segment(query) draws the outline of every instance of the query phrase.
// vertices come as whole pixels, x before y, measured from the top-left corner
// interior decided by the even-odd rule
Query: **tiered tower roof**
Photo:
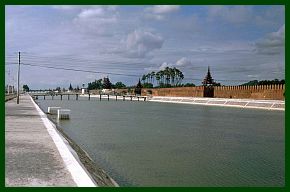
[[[214,80],[211,75],[210,71],[210,67],[208,65],[208,71],[202,83],[204,86],[210,85],[214,85],[215,84]]]

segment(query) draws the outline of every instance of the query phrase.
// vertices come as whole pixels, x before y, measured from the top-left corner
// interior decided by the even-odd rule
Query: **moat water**
[[[99,165],[121,186],[190,186],[194,187],[201,186],[285,186],[285,125],[284,121],[285,111],[272,111],[257,109],[250,109],[180,104],[149,102],[127,101],[100,101],[96,98],[92,98],[90,102],[86,98],[80,97],[78,101],[56,98],[52,100],[40,98],[36,101],[46,113],[48,106],[57,106],[71,110],[71,119],[58,121],[57,123],[65,133],[87,152],[92,158]]]

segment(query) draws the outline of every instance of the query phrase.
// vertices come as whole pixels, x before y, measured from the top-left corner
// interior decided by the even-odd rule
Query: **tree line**
[[[126,85],[119,81],[114,84],[110,82],[109,78],[105,78],[103,79],[99,79],[92,82],[89,82],[88,85],[88,90],[99,89],[117,89],[126,88]]]
[[[245,86],[249,86],[262,85],[272,85],[285,84],[285,80],[284,79],[280,80],[279,79],[276,79],[272,80],[260,80],[262,81],[254,80],[250,81],[241,85]]]
[[[143,75],[141,79],[144,86],[145,87],[153,87],[155,80],[158,86],[159,87],[174,87],[183,85],[181,83],[184,78],[184,76],[182,72],[178,69],[176,67],[170,68],[171,67],[167,67],[163,70],[157,71],[158,72],[153,71]]]

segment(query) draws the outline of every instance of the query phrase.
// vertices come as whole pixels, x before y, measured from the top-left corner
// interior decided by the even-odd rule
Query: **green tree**
[[[176,77],[174,68],[169,68],[169,73],[171,81],[171,85],[174,85],[175,83],[175,77]]]
[[[61,92],[61,88],[60,87],[56,87],[55,91],[60,92]]]
[[[250,86],[261,85],[268,85],[281,84],[285,84],[285,80],[283,79],[281,80],[275,79],[273,80],[263,80],[259,81],[257,80],[253,80],[243,84],[242,85]]]
[[[151,83],[145,83],[141,85],[143,86],[141,87],[146,88],[153,88],[153,84]]]
[[[187,83],[182,86],[184,87],[195,87],[195,84],[191,83]]]
[[[102,89],[103,86],[102,79],[97,79],[99,80],[96,80],[92,82],[88,83],[88,90],[98,89]]]
[[[150,74],[150,81],[153,85],[155,76],[156,75],[154,71],[153,70]]]
[[[144,85],[146,79],[146,75],[145,74],[141,77],[143,78],[141,79]]]
[[[23,90],[27,92],[29,92],[30,89],[29,89],[28,85],[24,84],[26,85],[23,85]]]
[[[122,88],[126,88],[126,85],[121,82],[116,82],[114,86],[114,88],[121,89]]]
[[[108,77],[106,78],[104,78],[103,83],[103,88],[106,89],[111,89],[112,87],[112,85]]]
[[[160,75],[160,71],[156,73],[155,76],[156,80],[158,85],[160,85],[160,77],[161,79]]]

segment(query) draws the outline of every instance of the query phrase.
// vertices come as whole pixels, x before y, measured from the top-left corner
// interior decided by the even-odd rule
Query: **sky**
[[[285,79],[285,7],[280,5],[262,6],[220,6],[216,5],[200,6],[157,5],[153,6],[82,6],[74,5],[52,6],[15,6],[10,5],[5,7],[5,52],[6,56],[5,75],[6,84],[16,85],[17,73],[18,52],[21,52],[20,85],[27,84],[31,89],[64,87],[68,88],[70,83],[75,87],[108,76],[113,84],[120,80],[127,85],[136,85],[142,75],[152,71],[158,71],[167,67],[175,67],[181,70],[185,76],[183,83],[193,83],[200,86],[209,66],[214,79],[223,85],[238,85],[252,80]],[[63,68],[87,71],[89,72],[73,71],[52,68]]]

